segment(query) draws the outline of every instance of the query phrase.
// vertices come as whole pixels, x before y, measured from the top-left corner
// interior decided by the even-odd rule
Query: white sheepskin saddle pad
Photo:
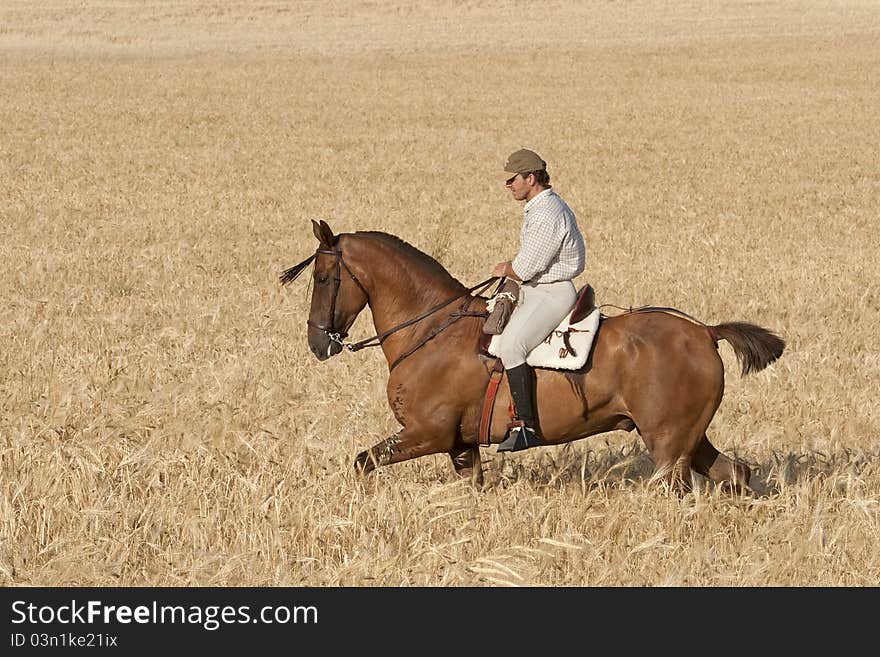
[[[586,364],[601,317],[601,311],[597,308],[576,324],[570,326],[571,312],[567,315],[545,340],[533,349],[527,356],[527,364],[533,367],[568,370],[578,370]],[[494,335],[487,350],[493,356],[498,357],[498,347],[501,335]]]

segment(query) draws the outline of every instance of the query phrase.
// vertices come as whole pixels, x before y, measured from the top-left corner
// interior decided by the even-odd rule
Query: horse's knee
[[[386,438],[367,450],[360,452],[355,459],[354,465],[357,470],[365,474],[381,466],[387,465],[393,462],[403,440],[403,432],[399,432]]]
[[[450,451],[454,444],[454,434],[445,439],[421,427],[416,429],[406,428],[387,438],[365,451],[359,453],[355,459],[354,466],[359,472],[366,474],[379,467],[390,465],[429,454]]]

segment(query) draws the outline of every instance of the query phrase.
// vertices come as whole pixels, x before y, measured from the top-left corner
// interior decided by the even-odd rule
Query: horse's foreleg
[[[456,444],[454,448],[449,451],[453,466],[457,475],[463,478],[469,477],[472,485],[478,488],[482,487],[483,483],[483,474],[480,454],[478,445],[470,445]]]
[[[445,441],[439,438],[437,434],[408,428],[404,428],[400,431],[378,443],[369,449],[359,453],[355,460],[355,469],[363,474],[367,474],[378,467],[393,464],[426,455],[450,450],[452,439]]]
[[[402,430],[381,441],[368,450],[360,452],[355,459],[355,469],[364,474],[368,473],[380,466],[389,464],[395,452],[395,448],[401,443]]]

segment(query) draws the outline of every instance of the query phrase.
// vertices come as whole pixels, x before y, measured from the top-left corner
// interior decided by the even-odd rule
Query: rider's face
[[[527,199],[530,189],[529,180],[532,176],[527,176],[524,178],[522,174],[518,174],[507,180],[506,187],[511,190],[512,195],[515,200],[520,201]]]

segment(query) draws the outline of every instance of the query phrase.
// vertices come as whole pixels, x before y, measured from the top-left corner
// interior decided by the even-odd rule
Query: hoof
[[[362,475],[365,475],[375,469],[375,463],[367,450],[358,454],[354,461],[354,467],[355,471]]]

